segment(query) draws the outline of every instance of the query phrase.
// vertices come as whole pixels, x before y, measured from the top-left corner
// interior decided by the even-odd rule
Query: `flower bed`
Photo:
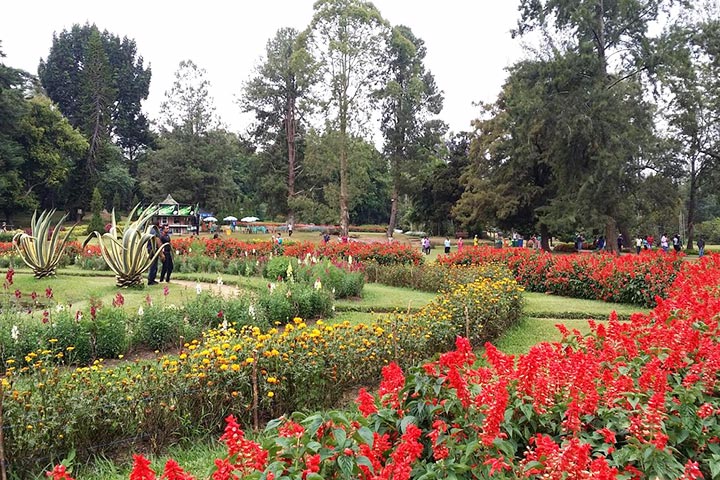
[[[472,265],[497,262],[507,265],[514,273],[518,282],[531,291],[546,292],[559,295],[654,307],[657,297],[664,298],[669,294],[670,287],[684,264],[682,255],[664,253],[660,251],[645,251],[638,255],[585,254],[567,255],[556,255],[532,249],[497,249],[482,247],[471,247],[456,253],[440,257],[437,262],[446,265]]]
[[[357,401],[359,414],[353,411],[294,415],[270,422],[259,442],[247,440],[234,418],[228,418],[223,440],[228,447],[228,456],[217,461],[214,479],[339,478],[384,479],[408,478],[588,479],[611,480],[670,478],[688,480],[720,476],[720,399],[718,395],[720,364],[720,256],[711,256],[680,271],[671,291],[649,314],[634,314],[630,322],[619,322],[612,315],[607,325],[598,323],[586,337],[565,331],[562,342],[538,344],[516,360],[487,344],[482,362],[477,362],[468,340],[459,338],[455,350],[407,374],[394,362],[382,369],[382,380],[377,396],[361,389]],[[138,456],[135,473],[149,466]]]
[[[484,277],[466,285],[457,285],[418,314],[386,316],[371,324],[352,325],[347,322],[335,325],[319,323],[311,327],[298,318],[283,330],[262,331],[258,328],[236,331],[231,327],[208,332],[202,341],[189,342],[178,356],[161,358],[158,362],[109,368],[101,362],[72,371],[53,367],[51,360],[60,353],[50,345],[30,358],[21,376],[12,366],[6,379],[5,398],[6,452],[14,469],[28,471],[39,463],[61,458],[74,448],[80,458],[112,448],[118,439],[143,438],[157,445],[170,443],[179,437],[216,428],[228,413],[234,413],[244,425],[251,424],[254,415],[263,420],[306,406],[322,407],[335,404],[350,387],[375,381],[383,365],[394,360],[403,365],[417,364],[437,352],[450,348],[456,336],[470,332],[474,342],[483,342],[520,316],[521,308],[520,290],[507,271],[503,274],[494,278]]]

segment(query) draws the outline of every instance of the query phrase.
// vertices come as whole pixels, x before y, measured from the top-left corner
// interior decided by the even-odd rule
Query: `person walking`
[[[664,232],[660,240],[660,246],[661,248],[664,252],[668,252],[669,246],[667,235]]]
[[[446,237],[445,241],[444,239],[444,250],[445,254],[446,254],[450,253],[451,243],[449,237]]]
[[[705,242],[704,237],[700,236],[697,241],[698,251],[698,257],[700,258],[704,256],[705,246]]]
[[[473,246],[476,247],[478,246],[479,242],[478,236],[479,235],[475,234],[473,240]]]
[[[640,254],[642,247],[643,242],[642,238],[638,235],[635,240],[635,244],[636,254]]]
[[[463,239],[462,237],[458,237],[457,243],[458,251],[459,252],[461,252],[463,248],[464,244]]]
[[[170,231],[169,227],[166,225],[163,230],[162,234],[160,237],[163,252],[161,256],[162,265],[160,277],[160,282],[164,281],[168,283],[170,282],[170,277],[174,267]]]
[[[673,246],[674,250],[676,253],[680,252],[682,247],[682,243],[679,234],[675,234],[673,238]]]
[[[160,229],[159,219],[156,218],[150,232],[152,237],[147,244],[148,254],[150,257],[154,257],[148,272],[148,285],[154,285],[158,283],[156,280],[158,268],[158,256],[155,256],[157,252],[162,246],[160,238],[161,234]],[[159,257],[162,257],[162,252]]]
[[[619,254],[621,254],[623,246],[624,246],[624,239],[622,233],[620,233],[617,238],[618,255]]]

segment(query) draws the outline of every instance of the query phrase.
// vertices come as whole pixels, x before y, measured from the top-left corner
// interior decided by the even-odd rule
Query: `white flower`
[[[19,329],[17,325],[13,325],[12,329],[11,330],[11,336],[13,340],[17,342],[17,341],[19,337]]]
[[[253,304],[251,304],[248,309],[249,316],[254,319],[256,318],[256,312],[255,308]]]
[[[217,285],[221,286],[223,285],[223,281],[221,276],[218,276],[217,281]]]
[[[188,248],[188,253],[192,253],[192,248]]]
[[[353,259],[351,255],[348,258],[348,265],[352,265],[353,261]]]
[[[225,331],[227,330],[228,324],[227,320],[225,319],[223,319],[222,326],[222,330]]]
[[[331,307],[331,311],[334,312],[335,312],[335,305],[332,305]]]
[[[144,310],[142,306],[141,305],[138,309],[138,316],[143,316],[144,312]]]
[[[335,295],[336,291],[334,287],[333,286],[332,291],[333,295]]]
[[[270,293],[274,292],[275,288],[276,288],[276,284],[271,282],[269,285],[269,287]]]
[[[176,255],[179,256],[180,254],[180,250],[176,250]]]
[[[60,304],[57,304],[55,308],[56,313],[57,312],[60,312],[64,310],[64,305]]]
[[[200,295],[202,291],[202,287],[200,283],[196,283],[196,285],[195,287],[197,295]]]
[[[314,286],[315,290],[320,290],[322,288],[322,284],[319,278],[314,282]]]

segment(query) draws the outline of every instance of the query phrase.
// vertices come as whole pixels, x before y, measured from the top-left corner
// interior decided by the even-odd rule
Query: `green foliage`
[[[177,201],[185,203],[198,203],[205,208],[219,210],[226,204],[227,199],[237,197],[241,193],[233,180],[236,161],[243,155],[243,146],[236,135],[222,130],[212,130],[193,135],[185,133],[181,130],[163,131],[158,141],[158,149],[147,153],[141,166],[139,176],[140,187],[147,198],[163,198],[169,191]]]
[[[309,265],[301,264],[298,268],[296,278],[308,285],[313,285],[319,281],[321,288],[332,292],[335,299],[354,297],[361,297],[364,285],[365,277],[363,271],[349,271],[336,265],[326,260],[319,263]]]
[[[223,261],[219,259],[209,257],[201,253],[197,254],[190,255],[174,256],[174,271],[181,273],[220,273],[222,272],[231,273],[231,271],[225,269],[223,265]]]
[[[109,136],[115,139],[130,161],[132,175],[136,173],[138,153],[153,143],[148,121],[142,111],[142,101],[148,97],[151,74],[150,68],[143,65],[143,58],[138,55],[135,40],[99,30],[94,24],[76,25],[55,35],[48,57],[41,61],[38,71],[40,80],[45,90],[74,127],[84,129],[93,124],[90,116],[97,112],[103,115],[112,114],[112,119],[106,117],[101,120],[109,129]],[[100,100],[102,107],[98,112],[92,103]],[[92,136],[90,131],[83,130],[88,137]]]
[[[98,187],[94,188],[90,208],[91,208],[92,216],[91,220],[87,228],[86,235],[92,235],[94,231],[100,234],[105,233],[105,225],[101,217],[101,213],[103,209],[103,200]]]
[[[99,358],[115,358],[127,352],[129,344],[128,329],[129,323],[126,312],[120,308],[111,307],[105,306],[97,310],[95,318],[91,320],[91,338],[94,345],[94,357]]]
[[[153,240],[152,226],[147,226],[155,211],[152,206],[144,210],[134,222],[133,218],[138,207],[136,206],[128,216],[120,241],[118,241],[119,230],[116,223],[114,210],[112,214],[112,219],[110,231],[102,235],[97,232],[92,232],[98,240],[103,258],[112,271],[116,274],[117,286],[122,287],[136,286],[142,284],[143,280],[142,275],[150,266],[154,260],[160,256],[163,249],[159,249],[151,254],[146,250],[147,243]],[[89,235],[84,242],[83,247],[89,242],[93,235]]]
[[[263,277],[267,278],[273,281],[283,281],[288,280],[288,267],[291,266],[291,272],[298,272],[299,263],[297,258],[291,257],[279,256],[271,259],[266,263],[263,269]]]
[[[720,244],[720,218],[714,218],[714,219],[706,221],[696,225],[696,232],[698,236],[702,236],[708,244]]]
[[[392,237],[397,221],[400,196],[416,191],[418,186],[413,182],[420,177],[416,174],[438,156],[438,150],[442,143],[441,139],[448,127],[439,120],[431,120],[431,115],[438,115],[442,109],[443,98],[435,83],[433,74],[425,71],[424,61],[426,49],[422,40],[416,37],[407,26],[397,26],[392,29],[386,60],[389,72],[387,83],[376,93],[383,103],[381,130],[385,138],[384,153],[389,162],[392,191],[392,206],[387,232],[388,237]]]
[[[162,306],[151,305],[144,308],[142,314],[138,314],[136,330],[134,334],[133,343],[137,345],[142,345],[154,350],[164,350],[168,348],[180,346],[183,337],[185,332],[183,317],[184,313],[181,310],[173,308],[166,308]]]
[[[36,278],[41,278],[55,274],[58,265],[62,259],[67,241],[75,226],[66,232],[61,240],[60,236],[63,222],[67,218],[67,214],[62,217],[51,231],[50,225],[55,210],[41,212],[39,218],[35,211],[31,220],[31,234],[17,233],[13,238],[13,245],[25,264],[32,269]]]
[[[342,233],[347,236],[350,222],[349,164],[348,146],[351,133],[361,125],[371,110],[369,99],[382,76],[383,55],[388,41],[388,25],[374,5],[360,0],[322,0],[314,4],[315,12],[309,28],[300,36],[299,43],[318,64],[320,81],[325,84],[327,96],[325,100],[331,109],[338,129],[339,189],[340,224]]]
[[[299,283],[283,282],[262,293],[258,300],[258,307],[263,311],[265,316],[272,325],[277,322],[284,324],[297,317],[307,319],[332,317],[333,311],[333,296],[329,291],[322,289],[316,289],[311,286]]]
[[[365,274],[369,282],[378,283],[389,286],[400,287],[432,292],[437,292],[447,286],[447,269],[439,265],[433,264],[423,264],[419,265],[407,264],[380,264],[376,262],[364,262]]]

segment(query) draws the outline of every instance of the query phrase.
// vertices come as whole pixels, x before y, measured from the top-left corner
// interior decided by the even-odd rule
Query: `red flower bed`
[[[252,255],[266,255],[273,251],[273,244],[271,241],[253,242],[245,242],[233,239],[221,239],[204,239],[205,249],[205,254],[211,256],[215,256],[220,258],[229,259]]]
[[[647,251],[637,255],[586,254],[556,255],[537,250],[516,248],[510,249],[496,249],[488,247],[471,247],[456,253],[441,257],[437,260],[442,264],[459,264],[466,265],[499,262],[507,265],[515,275],[518,282],[531,291],[548,292],[559,295],[649,306],[655,305],[655,297],[666,297],[670,287],[684,263],[681,255],[664,253],[660,251]]]
[[[607,323],[591,324],[592,332],[584,336],[564,330],[562,342],[539,344],[517,359],[486,344],[483,362],[478,362],[468,341],[459,337],[455,349],[408,373],[393,363],[385,367],[377,396],[361,388],[357,402],[359,412],[331,412],[308,415],[297,413],[271,421],[259,442],[248,440],[233,418],[229,418],[223,439],[229,451],[225,458],[216,460],[213,479],[251,478],[358,479],[462,478],[535,479],[680,479],[719,478],[720,463],[720,256],[709,256],[680,270],[669,294],[648,314],[634,314],[629,322],[619,322],[614,314]],[[138,456],[132,478],[154,478],[147,461]],[[165,468],[166,478],[190,478],[173,461]],[[70,479],[63,467],[56,467],[51,478]]]
[[[325,245],[316,245],[310,242],[298,242],[284,247],[284,255],[293,257],[302,258],[309,254],[319,257],[334,258],[342,258],[346,259],[351,256],[355,260],[362,262],[370,260],[383,264],[393,264],[397,263],[410,264],[418,264],[422,262],[423,257],[420,251],[412,246],[396,243],[375,242],[371,243],[352,242],[344,243],[329,243]]]

